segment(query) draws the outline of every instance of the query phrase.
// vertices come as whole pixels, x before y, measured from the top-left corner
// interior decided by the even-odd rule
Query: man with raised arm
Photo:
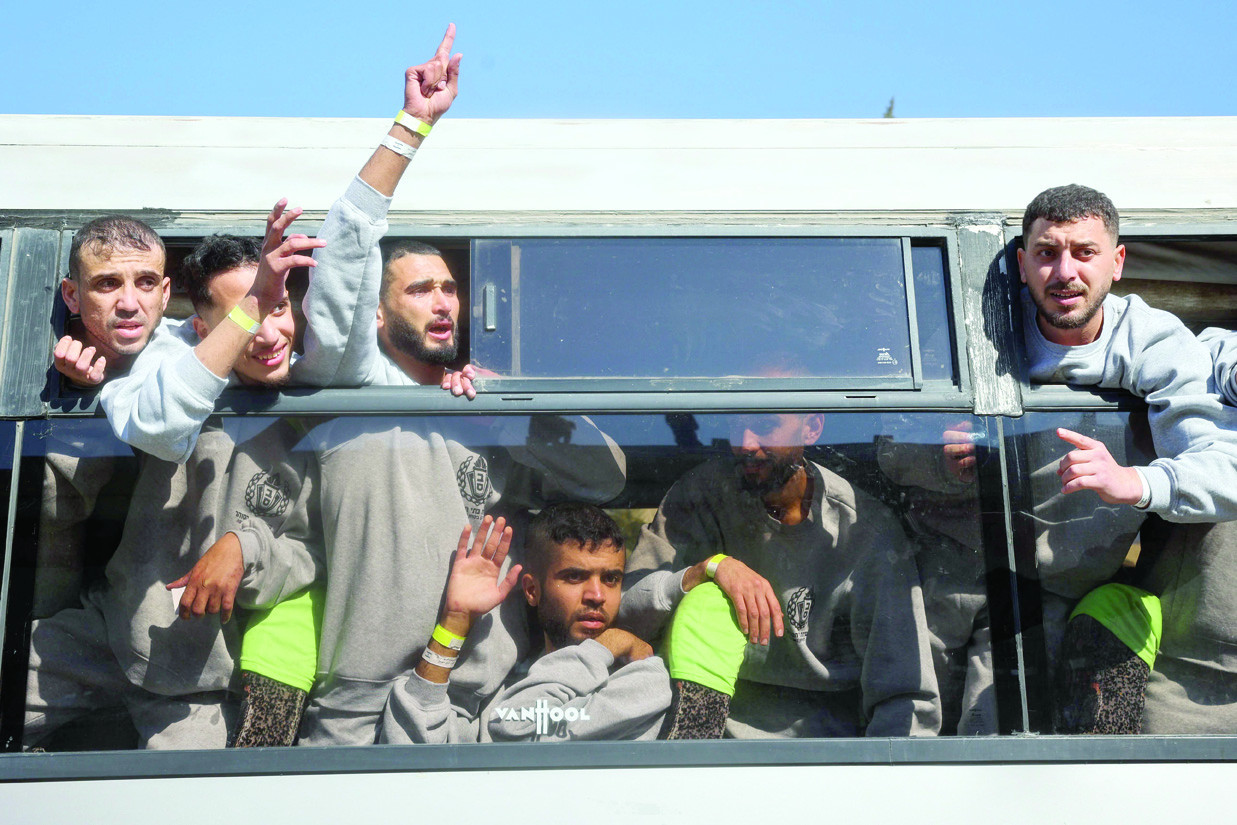
[[[435,419],[413,417],[342,417],[322,424],[310,433],[313,504],[321,514],[321,527],[302,541],[245,528],[220,540],[206,556],[237,572],[252,559],[267,559],[280,568],[327,571],[316,684],[300,732],[300,744],[373,744],[390,687],[412,667],[418,639],[433,628],[441,591],[425,583],[445,581],[449,562],[441,538],[458,536],[463,526],[477,526],[488,512],[517,513],[564,498],[603,502],[622,492],[625,464],[622,452],[587,419],[544,416],[483,420],[475,418]],[[375,323],[382,261],[376,243],[385,230],[385,220],[367,220],[347,197],[333,208],[320,236],[328,243],[317,255],[316,278],[346,271],[372,281]],[[458,89],[459,55],[450,56],[453,25],[433,59],[407,73],[403,114],[389,136],[414,142],[450,107]],[[475,670],[476,681],[460,685],[467,695],[492,695],[528,645],[523,613],[517,606],[495,610],[483,654],[506,665]],[[192,616],[212,611],[235,586],[236,576],[208,577],[192,574],[185,596],[194,591]],[[437,305],[430,309],[436,319],[418,327],[431,351],[454,342],[456,310]],[[270,591],[260,586],[254,603],[268,604],[311,584],[312,578],[295,582],[280,578]],[[346,362],[373,365],[379,351],[373,324],[368,352]],[[425,292],[441,302],[444,282],[431,278]],[[308,553],[313,561],[295,564],[284,556]],[[401,160],[407,146],[379,150]],[[451,388],[465,394],[469,388],[452,382]],[[398,260],[426,257],[415,253]]]
[[[36,744],[64,723],[103,707],[125,706],[145,748],[222,748],[232,713],[237,627],[217,620],[190,625],[176,621],[179,578],[225,530],[244,528],[268,534],[285,533],[304,508],[287,506],[302,492],[272,478],[298,479],[304,473],[287,466],[300,433],[291,421],[256,419],[227,428],[206,425],[187,461],[179,464],[140,454],[135,488],[120,543],[107,566],[104,580],[83,593],[80,607],[64,609],[32,625],[25,719],[26,745]],[[273,273],[301,263],[294,248],[278,240],[292,213],[272,212],[266,256],[254,241],[227,236],[208,237],[188,258],[183,272],[196,305],[202,340],[215,340],[214,331],[235,323],[226,312],[253,294],[253,284],[274,282]],[[258,344],[245,346],[234,367],[252,381],[266,385],[279,383],[288,373],[287,355],[294,332],[286,296],[266,295],[269,308],[258,331],[244,334]],[[266,570],[267,577],[288,580],[312,579],[316,570]],[[271,495],[254,495],[255,483],[274,486]],[[225,621],[233,605],[222,605]]]
[[[456,664],[468,662],[464,650],[475,622],[505,599],[520,568],[516,564],[504,579],[500,571],[489,572],[484,553],[465,555],[466,532],[448,580],[438,623],[412,675],[392,689],[385,714],[381,738],[383,742],[506,741],[552,741],[656,738],[672,698],[667,668],[649,645],[628,632],[612,626],[618,609],[626,553],[622,533],[612,518],[594,505],[566,502],[545,507],[530,523],[526,543],[526,571],[520,579],[523,599],[535,610],[545,642],[532,663],[507,675],[507,685],[478,721],[461,714],[452,702],[449,677]],[[489,561],[500,568],[509,536],[504,536]]]
[[[832,472],[804,458],[805,447],[818,441],[824,425],[821,413],[737,415],[731,437],[732,459],[717,459],[698,466],[674,483],[629,560],[619,623],[643,638],[653,638],[691,590],[712,579],[730,599],[748,643],[730,707],[725,733],[733,738],[934,735],[940,727],[941,713],[918,574],[910,545],[897,519],[888,509]]]

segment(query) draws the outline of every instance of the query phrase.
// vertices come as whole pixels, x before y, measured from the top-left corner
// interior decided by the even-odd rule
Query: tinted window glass
[[[762,412],[735,415],[471,416],[220,417],[209,420],[188,463],[177,465],[140,455],[115,441],[102,419],[55,419],[32,426],[25,444],[29,471],[17,541],[24,573],[20,599],[10,600],[8,647],[30,653],[30,676],[10,658],[4,672],[5,705],[27,711],[5,716],[10,741],[56,749],[135,746],[219,747],[233,724],[240,686],[266,663],[249,647],[276,611],[311,593],[299,634],[276,636],[277,660],[302,662],[270,678],[314,692],[301,734],[303,744],[368,744],[381,728],[392,743],[522,737],[488,706],[546,653],[554,615],[532,610],[520,587],[478,622],[450,683],[447,716],[425,728],[410,675],[433,629],[460,530],[487,515],[506,517],[515,529],[511,560],[529,565],[528,520],[553,503],[583,500],[607,507],[628,547],[621,608],[598,608],[581,622],[610,620],[672,658],[666,633],[681,617],[657,600],[667,581],[721,551],[767,580],[786,634],[749,645],[731,622],[733,702],[723,719],[732,735],[805,737],[995,732],[995,705],[976,464],[990,444],[982,420],[955,414],[818,414]],[[233,620],[223,625],[203,601],[207,615],[183,621],[180,580],[230,533],[243,536],[246,569]],[[619,703],[620,728],[553,729],[573,738],[656,738],[671,696],[663,670],[664,707]],[[715,581],[727,586],[738,569],[724,561]]]
[[[494,287],[494,307],[477,306],[474,315],[493,317],[496,328],[474,335],[475,362],[504,375],[538,377],[586,376],[650,378],[780,374],[831,377],[908,386],[911,376],[910,340],[901,239],[640,239],[478,241],[475,275],[478,284]]]

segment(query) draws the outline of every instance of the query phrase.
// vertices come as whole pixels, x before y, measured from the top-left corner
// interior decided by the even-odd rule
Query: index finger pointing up
[[[1085,449],[1093,449],[1101,444],[1094,439],[1064,428],[1058,428],[1057,433],[1058,437],[1077,447]]]
[[[455,35],[455,24],[450,22],[443,39],[434,56],[445,64],[449,59]]]

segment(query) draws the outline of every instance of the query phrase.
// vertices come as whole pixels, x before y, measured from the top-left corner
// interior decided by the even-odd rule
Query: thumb
[[[498,584],[498,588],[501,598],[505,600],[507,596],[517,583],[520,574],[522,570],[522,565],[517,565],[512,566],[504,580]]]
[[[165,585],[165,589],[169,591],[179,588],[187,586],[190,574],[188,573],[175,581],[172,582]]]

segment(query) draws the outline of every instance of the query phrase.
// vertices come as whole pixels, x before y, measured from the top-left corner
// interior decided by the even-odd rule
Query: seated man
[[[170,280],[164,275],[166,256],[163,242],[155,231],[139,220],[117,215],[94,219],[75,232],[69,252],[69,274],[61,283],[61,296],[71,315],[62,336],[53,348],[53,364],[73,387],[88,388],[124,373],[159,328],[170,294]],[[44,467],[44,497],[34,587],[33,618],[44,618],[77,602],[84,578],[96,555],[85,537],[85,526],[99,502],[116,499],[105,491],[122,486],[126,474],[116,470],[127,458],[109,450],[95,455],[85,454],[80,444],[61,443],[53,432],[47,444],[47,460]]]
[[[384,716],[382,741],[425,743],[476,739],[499,741],[597,739],[651,739],[657,736],[671,699],[669,674],[650,646],[628,632],[612,627],[620,598],[625,556],[624,540],[617,524],[599,508],[588,504],[562,503],[545,508],[531,521],[526,542],[527,571],[521,577],[523,597],[535,611],[545,642],[531,665],[516,668],[506,677],[507,684],[483,716],[480,728],[452,708],[448,680],[458,657],[468,657],[476,647],[464,645],[474,624],[507,596],[521,568],[516,564],[495,587],[511,532],[498,521],[485,545],[480,531],[469,555],[458,555],[447,583],[441,616],[412,675],[393,688]]]
[[[888,509],[829,470],[804,459],[804,447],[816,442],[824,428],[822,414],[767,414],[737,416],[731,438],[733,459],[717,459],[699,466],[674,483],[630,558],[619,624],[648,639],[658,632],[688,591],[712,578],[731,600],[748,641],[725,731],[732,737],[898,736],[936,734],[942,717],[919,581],[912,550],[900,525]]]
[[[656,739],[672,697],[667,669],[646,642],[613,625],[619,607],[626,554],[622,531],[610,516],[594,505],[566,503],[545,508],[530,522],[525,550],[526,570],[521,579],[523,597],[534,610],[544,637],[544,649],[524,675],[500,693],[488,716],[489,736],[495,741],[593,739]],[[531,720],[524,709],[532,709],[536,718]]]
[[[99,708],[124,705],[137,728],[141,746],[156,748],[222,748],[232,710],[237,625],[225,623],[233,608],[230,601],[217,606],[225,619],[191,625],[176,621],[178,595],[166,591],[226,530],[246,528],[267,533],[282,532],[298,508],[268,508],[246,491],[254,476],[263,473],[299,477],[284,464],[300,435],[290,422],[257,419],[228,430],[207,425],[184,465],[141,455],[132,502],[118,548],[106,567],[105,580],[84,593],[81,607],[65,609],[32,625],[25,722],[26,745],[34,744],[65,722]],[[259,256],[256,243],[215,235],[191,255],[189,293],[210,301],[197,306],[204,334],[230,323],[225,310],[251,292],[253,283],[274,281],[270,266],[294,266],[296,254]],[[245,348],[233,366],[255,380],[277,382],[287,375],[287,359],[255,358],[252,348]],[[286,351],[294,333],[291,313],[275,310],[264,320],[260,337],[279,351]],[[305,579],[314,572],[268,571],[269,577]],[[239,429],[253,434],[246,448],[234,449]],[[280,492],[294,501],[301,492],[288,486]],[[271,308],[287,307],[284,295]]]

